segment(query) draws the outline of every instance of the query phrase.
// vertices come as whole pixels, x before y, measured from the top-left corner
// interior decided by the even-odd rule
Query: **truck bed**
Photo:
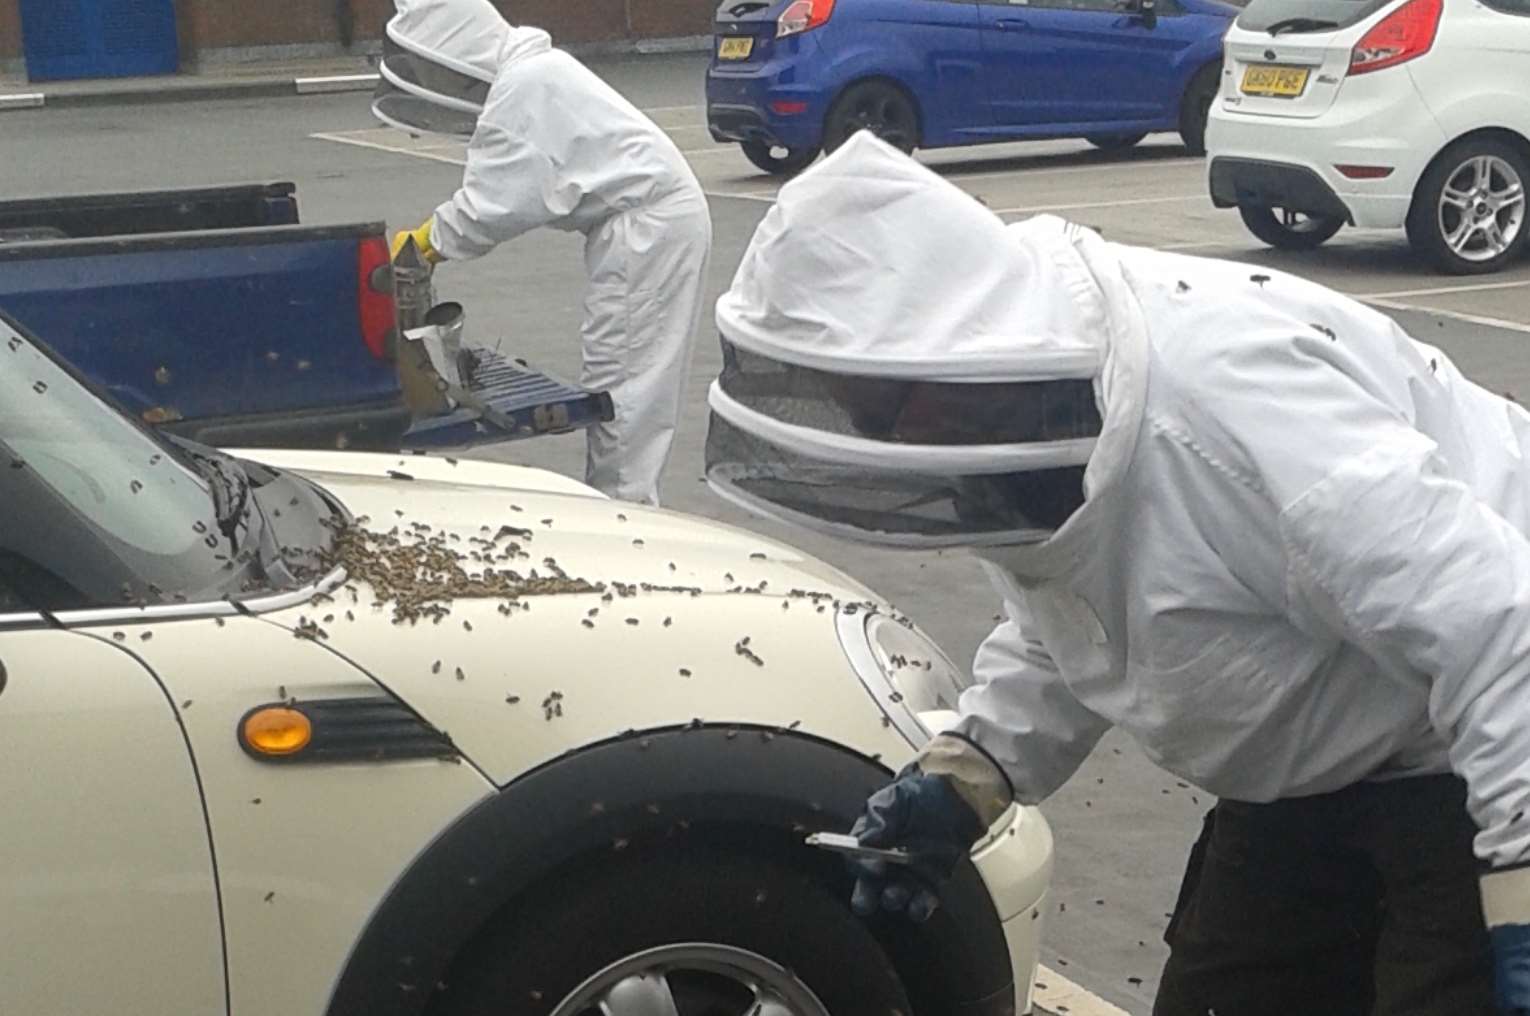
[[[395,356],[398,324],[385,227],[381,222],[319,227],[301,225],[292,183],[0,201],[0,309],[10,314],[143,421],[213,445],[397,450],[403,447],[455,447],[583,427],[611,417],[611,401],[484,353],[468,393],[481,407],[415,421],[403,397]]]

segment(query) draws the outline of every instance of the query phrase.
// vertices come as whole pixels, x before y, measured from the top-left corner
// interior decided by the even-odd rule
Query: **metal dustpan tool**
[[[511,360],[494,351],[470,347],[465,341],[465,311],[458,303],[433,304],[432,268],[409,240],[395,261],[395,285],[400,317],[399,370],[407,401],[417,418],[402,440],[406,449],[419,450],[449,448],[568,432],[614,420],[614,407],[609,394],[588,391],[532,369],[524,360]]]

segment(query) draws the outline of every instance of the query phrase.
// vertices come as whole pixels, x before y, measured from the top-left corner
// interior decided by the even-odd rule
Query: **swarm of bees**
[[[352,580],[370,585],[380,601],[392,603],[395,624],[416,623],[422,619],[439,619],[449,612],[449,604],[455,599],[492,599],[514,604],[530,596],[572,595],[604,592],[604,586],[568,576],[550,557],[543,563],[553,574],[545,577],[496,566],[528,558],[517,539],[528,539],[530,532],[503,525],[493,537],[476,537],[467,542],[476,549],[466,553],[452,546],[447,534],[431,532],[428,526],[416,524],[405,534],[396,529],[382,534],[353,525],[338,530],[327,564],[343,566]],[[482,566],[470,575],[466,564]]]

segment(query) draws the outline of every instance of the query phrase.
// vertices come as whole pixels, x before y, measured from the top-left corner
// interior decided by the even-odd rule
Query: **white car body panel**
[[[1018,1012],[1025,1013],[1031,1011],[1036,969],[1045,922],[1043,917],[1053,869],[1054,843],[1052,831],[1040,812],[1030,808],[1015,807],[997,824],[989,838],[974,847],[973,860],[989,889],[1002,922],[1016,980]]]
[[[229,957],[230,995],[233,1013],[322,1012],[351,949],[379,901],[422,848],[456,818],[493,791],[488,782],[470,766],[436,760],[344,765],[294,766],[256,762],[239,748],[236,734],[242,717],[254,706],[280,701],[279,692],[301,699],[379,696],[376,686],[337,655],[260,618],[239,617],[220,625],[212,619],[101,627],[96,633],[124,632],[126,643],[157,673],[175,701],[199,765],[218,862]]]
[[[50,758],[43,734],[54,722],[51,778],[0,778],[0,801],[58,823],[45,839],[0,834],[0,859],[9,871],[44,872],[49,856],[67,859],[78,897],[58,899],[59,924],[12,922],[9,915],[40,907],[32,877],[1,884],[0,1012],[110,1012],[133,1016],[225,1011],[217,895],[207,848],[209,826],[216,851],[233,1013],[322,1012],[367,921],[411,863],[454,821],[503,786],[550,760],[626,732],[701,721],[778,727],[829,740],[897,770],[914,753],[855,673],[842,645],[832,601],[885,603],[854,580],[787,546],[721,524],[609,501],[583,485],[538,470],[435,458],[271,451],[245,457],[305,473],[376,531],[418,522],[468,541],[502,525],[529,530],[527,571],[552,557],[567,574],[599,582],[702,590],[528,597],[529,609],[501,613],[498,600],[457,599],[441,623],[401,624],[354,578],[313,599],[250,616],[195,617],[195,603],[159,609],[159,616],[108,610],[82,624],[80,633],[8,631],[0,635],[0,655],[13,683],[0,697],[0,753],[21,744]],[[255,706],[293,698],[382,697],[386,689],[451,737],[467,762],[289,765],[256,762],[238,747],[237,724]],[[1021,1011],[1028,1010],[1052,851],[1051,831],[1038,811],[1016,808],[974,855],[1004,925]],[[117,767],[99,776],[134,806],[141,833],[103,835],[88,815],[103,784],[81,782],[85,762],[99,758]],[[110,955],[81,979],[79,949],[62,950],[30,979],[13,979],[13,960],[60,941],[77,942],[93,920]],[[108,696],[72,691],[39,698],[17,679],[48,667],[50,678],[98,652],[116,665],[86,664]],[[147,759],[102,753],[114,728],[142,738]],[[134,996],[117,977],[132,971],[163,996]],[[141,687],[119,679],[129,652],[142,660]],[[169,901],[134,896],[157,879],[177,890]],[[324,628],[322,640],[294,637],[305,619]],[[188,740],[200,772],[205,818],[187,753]],[[560,691],[562,714],[549,718],[541,703]],[[56,649],[62,639],[78,640],[89,651]],[[101,703],[99,715],[81,716],[81,702]],[[27,716],[27,740],[10,733]]]
[[[629,597],[600,593],[527,597],[528,609],[502,614],[498,600],[457,599],[442,623],[394,624],[391,606],[377,606],[373,589],[347,582],[332,607],[296,607],[267,617],[295,629],[301,619],[334,614],[326,643],[416,708],[500,785],[578,745],[596,743],[627,731],[672,726],[694,719],[794,728],[898,765],[912,753],[850,670],[837,635],[832,602],[868,600],[873,595],[792,549],[739,530],[614,501],[528,492],[508,497],[504,491],[369,479],[353,482],[333,473],[309,474],[377,528],[423,520],[468,542],[484,524],[530,528],[528,570],[551,558],[571,577],[605,585],[688,587],[706,592],[639,592]],[[541,703],[560,692],[562,713],[549,721]],[[823,610],[792,590],[829,595]],[[764,582],[764,594],[729,593],[734,587],[757,588]],[[403,518],[394,515],[405,491],[411,496]],[[743,639],[762,666],[737,651]],[[834,661],[837,671],[824,673],[824,661]]]
[[[1483,129],[1507,129],[1530,141],[1530,92],[1522,86],[1530,77],[1530,17],[1503,13],[1474,0],[1447,0],[1433,49],[1426,54],[1399,65],[1356,76],[1348,75],[1350,53],[1364,35],[1400,5],[1393,3],[1355,25],[1337,32],[1270,35],[1233,26],[1226,37],[1223,83],[1208,124],[1208,168],[1220,157],[1247,159],[1304,167],[1316,173],[1350,210],[1355,227],[1395,229],[1404,226],[1420,179],[1440,152],[1462,136]],[[1242,75],[1250,62],[1268,62],[1267,52],[1277,53],[1277,64],[1313,67],[1307,92],[1295,100],[1242,95]],[[1336,171],[1340,165],[1394,166],[1393,174],[1383,179],[1353,180]]]
[[[6,818],[0,826],[0,1014],[151,1014],[223,1012],[225,1004],[219,908],[209,837],[191,756],[167,694],[127,648],[68,631],[38,630],[0,635],[5,682],[0,694],[0,790]]]
[[[1455,139],[1480,128],[1492,126],[1506,128],[1530,140],[1530,16],[1512,16],[1475,2],[1447,2],[1447,14],[1441,23],[1435,49],[1454,58],[1441,60],[1431,59],[1435,54],[1405,64],[1422,99],[1448,138]]]

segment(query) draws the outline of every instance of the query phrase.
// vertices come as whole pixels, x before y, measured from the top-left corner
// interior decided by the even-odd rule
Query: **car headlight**
[[[961,692],[968,682],[960,671],[931,639],[908,622],[879,612],[841,612],[837,618],[839,640],[858,678],[892,724],[915,749],[923,747],[937,731],[931,729],[932,714],[954,712]]]

